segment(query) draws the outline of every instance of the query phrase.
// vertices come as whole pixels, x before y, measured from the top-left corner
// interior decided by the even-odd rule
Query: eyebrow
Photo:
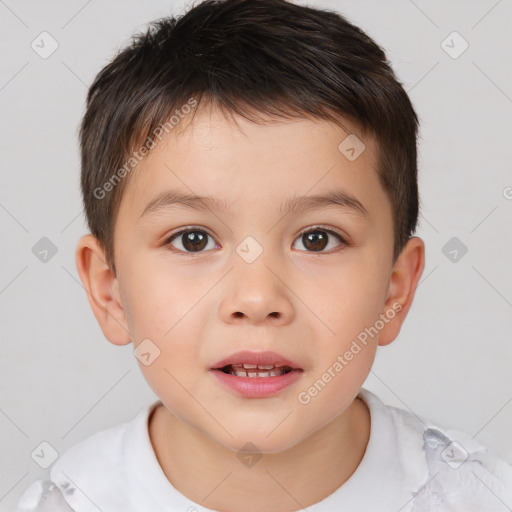
[[[280,206],[279,212],[282,216],[301,212],[305,212],[320,208],[336,206],[370,218],[369,213],[360,201],[352,195],[342,190],[334,190],[322,194],[299,196],[296,195],[289,198]],[[145,207],[139,218],[165,210],[176,206],[202,210],[212,210],[229,214],[231,210],[229,203],[213,196],[203,196],[172,190],[168,190],[159,194],[148,203]]]

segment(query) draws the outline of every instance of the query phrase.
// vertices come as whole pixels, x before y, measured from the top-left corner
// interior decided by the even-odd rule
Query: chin
[[[274,433],[267,437],[267,431],[244,429],[239,432],[229,430],[233,437],[226,434],[220,438],[216,436],[212,437],[216,442],[229,449],[237,453],[241,451],[265,454],[281,453],[295,446],[300,440],[290,436],[290,433],[284,429],[280,434]]]

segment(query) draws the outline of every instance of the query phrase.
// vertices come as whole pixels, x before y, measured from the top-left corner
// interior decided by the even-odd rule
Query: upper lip
[[[231,365],[249,364],[254,365],[265,365],[284,366],[288,366],[294,369],[301,369],[299,365],[293,361],[273,351],[253,352],[245,350],[234,353],[214,364],[211,369],[220,369],[226,366]]]

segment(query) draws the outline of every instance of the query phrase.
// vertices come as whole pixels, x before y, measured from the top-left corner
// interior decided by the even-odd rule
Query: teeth
[[[271,370],[271,369],[283,366],[284,365],[276,365],[276,366],[272,364],[268,365],[262,365],[248,364],[244,363],[241,365],[233,365],[231,366],[236,367],[243,366],[244,369],[257,369],[255,368],[262,370]]]
[[[292,369],[283,364],[273,365],[274,364],[264,365],[259,365],[243,363],[230,365],[222,370],[226,373],[239,377],[273,377],[280,376],[287,373],[292,370]]]
[[[274,377],[283,375],[284,373],[281,368],[277,368],[267,371],[246,371],[242,369],[236,369],[229,374],[239,377],[264,377],[262,378],[270,377]]]

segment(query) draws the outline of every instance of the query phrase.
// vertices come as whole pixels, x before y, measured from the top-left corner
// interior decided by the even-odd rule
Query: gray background
[[[468,433],[512,464],[512,392],[511,379],[512,245],[510,231],[512,216],[511,134],[512,88],[511,1],[325,1],[297,2],[339,10],[381,44],[414,104],[421,121],[420,163],[421,223],[417,234],[427,242],[426,266],[413,307],[397,341],[379,350],[376,363],[365,385],[385,402]],[[1,324],[0,379],[0,508],[12,509],[21,492],[43,472],[30,455],[43,440],[48,442],[60,453],[95,432],[132,418],[145,404],[157,399],[141,375],[130,346],[114,347],[103,336],[89,306],[75,267],[74,252],[78,239],[86,231],[79,192],[78,126],[83,113],[87,85],[131,35],[153,19],[183,11],[183,1],[0,1],[1,66],[0,71],[1,166],[0,211],[2,250],[0,285]],[[45,30],[59,43],[56,51],[44,60],[30,46]],[[45,236],[57,247],[57,253],[42,263],[31,250]],[[451,244],[442,249],[455,236],[459,245],[456,262]],[[457,31],[470,46],[460,55],[464,42],[450,33]],[[461,243],[468,249],[462,257]]]

